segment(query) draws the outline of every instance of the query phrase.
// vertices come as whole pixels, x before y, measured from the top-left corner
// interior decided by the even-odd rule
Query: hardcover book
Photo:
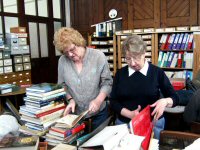
[[[82,118],[86,116],[89,111],[87,110],[83,112],[79,115],[69,114],[65,116],[64,117],[59,119],[60,120],[55,121],[58,123],[54,126],[58,127],[62,127],[71,128],[75,126]]]
[[[50,83],[39,83],[41,84],[36,84],[31,86],[31,87],[26,88],[26,91],[31,91],[34,92],[32,91],[40,93],[44,93],[59,89],[63,88],[62,85],[58,84]]]
[[[17,85],[11,84],[0,84],[0,94],[4,94],[12,92],[19,90],[19,87]]]
[[[3,150],[10,150],[8,149],[17,150],[23,150],[27,149],[32,150],[37,150],[39,142],[39,137],[37,136],[29,136],[25,135],[27,136],[12,136],[4,137],[0,142],[0,149]]]

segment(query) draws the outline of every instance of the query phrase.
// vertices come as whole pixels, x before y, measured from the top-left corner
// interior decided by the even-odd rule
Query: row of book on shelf
[[[191,50],[193,47],[193,33],[173,33],[171,34],[162,34],[161,38],[160,39],[159,46],[160,50]]]
[[[158,60],[158,66],[161,67],[178,68],[183,68],[192,69],[193,67],[193,53],[191,53],[180,51],[178,53],[176,52],[167,52],[159,51]]]
[[[176,79],[184,79],[184,80],[188,78],[190,78],[192,81],[193,77],[193,72],[188,70],[181,70],[179,71],[165,71],[165,73],[169,79],[173,79],[171,78]]]

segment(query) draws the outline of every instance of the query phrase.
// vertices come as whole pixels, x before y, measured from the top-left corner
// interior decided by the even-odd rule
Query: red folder
[[[153,125],[151,121],[151,116],[150,107],[149,105],[143,109],[139,114],[130,121],[130,125],[131,133],[137,135],[142,136],[146,137],[145,138],[142,143],[141,148],[142,146],[143,150],[148,150],[150,140],[152,131]]]

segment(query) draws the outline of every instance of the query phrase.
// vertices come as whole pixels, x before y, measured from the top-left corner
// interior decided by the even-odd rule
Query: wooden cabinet
[[[23,85],[27,85],[31,84],[31,71],[22,71],[18,72],[14,72],[5,74],[1,74],[0,77],[0,84],[10,83],[11,84]]]
[[[116,36],[114,35],[115,36],[105,37],[96,37],[89,35],[88,38],[88,45],[103,52],[107,58],[109,64],[109,68],[110,68],[112,74],[110,75],[114,76],[116,72],[117,68],[117,64],[116,49]]]
[[[28,33],[26,33],[26,28],[24,27],[14,27],[10,29],[11,33],[7,33],[5,38],[5,42],[1,42],[3,38],[2,39],[0,35],[0,44],[2,47],[2,51],[0,51],[0,84],[11,83],[9,84],[26,85],[30,85],[31,83],[31,63],[30,50],[29,46],[27,42]]]

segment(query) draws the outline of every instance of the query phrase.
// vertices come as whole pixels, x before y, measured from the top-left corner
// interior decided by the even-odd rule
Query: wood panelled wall
[[[164,27],[186,26],[195,25],[200,25],[200,0],[70,0],[71,7],[71,18],[72,20],[71,25],[82,33],[86,38],[88,33],[92,33],[94,30],[94,28],[89,27],[93,24],[108,20],[109,20],[108,14],[109,10],[115,8],[118,12],[118,17],[123,17],[123,30],[136,28],[140,28],[157,27],[155,28]]]

